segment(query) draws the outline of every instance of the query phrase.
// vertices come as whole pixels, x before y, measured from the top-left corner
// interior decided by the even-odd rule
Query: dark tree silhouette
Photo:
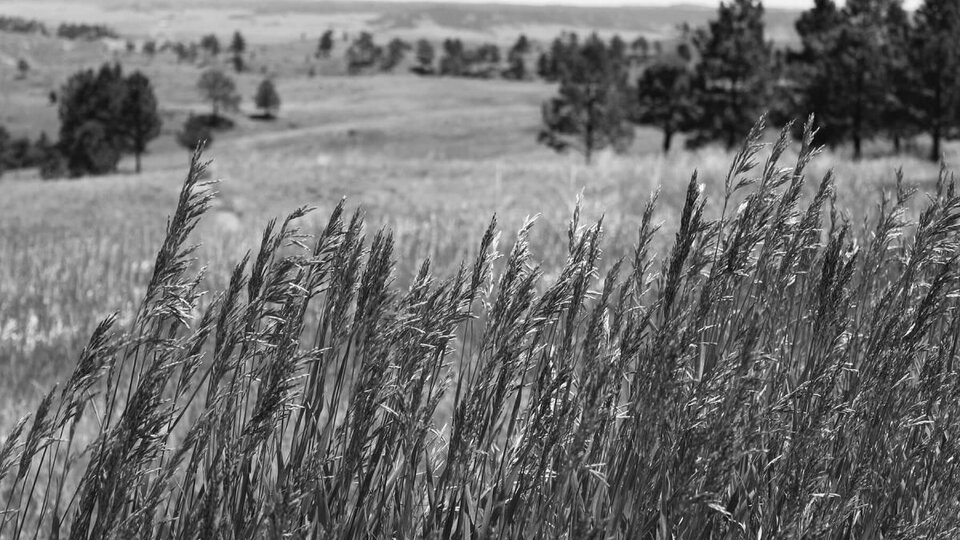
[[[428,39],[421,39],[417,41],[415,54],[418,65],[417,68],[421,73],[426,74],[432,73],[434,70],[435,50],[433,45]]]
[[[649,125],[659,128],[663,133],[662,149],[664,153],[669,152],[674,135],[686,129],[698,113],[693,86],[693,75],[686,66],[677,64],[658,63],[646,68],[637,82],[637,105],[633,114],[635,122],[642,125]]]
[[[219,40],[215,34],[209,34],[202,37],[200,41],[200,48],[206,50],[210,55],[215,56],[219,55],[221,48]]]
[[[195,150],[200,143],[204,143],[207,148],[212,144],[214,137],[213,132],[206,121],[202,117],[192,115],[185,121],[181,130],[177,134],[177,140],[179,144],[191,152]]]
[[[382,69],[386,71],[392,70],[402,62],[407,52],[412,49],[411,45],[405,41],[399,38],[394,38],[387,44],[386,55],[383,60]]]
[[[955,0],[925,0],[914,14],[915,26],[909,40],[909,62],[914,68],[909,100],[917,114],[916,119],[918,126],[931,136],[930,160],[941,160],[941,145],[944,138],[960,124],[960,4]]]
[[[121,155],[121,149],[125,148],[125,139],[121,126],[121,110],[125,100],[126,86],[120,66],[104,64],[97,72],[90,69],[78,72],[69,79],[60,93],[59,108],[60,126],[59,146],[64,154],[67,170],[72,177],[88,174],[102,174],[115,171]]]
[[[568,57],[561,81],[558,95],[544,103],[542,108],[543,126],[538,136],[538,141],[558,151],[571,149],[581,152],[589,165],[595,151],[611,146],[617,150],[624,150],[632,140],[633,131],[627,119],[627,107],[625,101],[625,77],[618,63],[614,61],[605,43],[594,34],[575,53]]]
[[[256,107],[264,112],[264,116],[269,119],[273,119],[280,106],[281,102],[280,97],[273,82],[270,78],[265,78],[259,85],[254,99]]]
[[[244,70],[245,65],[243,56],[246,50],[246,42],[242,35],[239,31],[235,31],[233,35],[229,49],[232,56],[232,61],[235,69],[238,73]]]
[[[696,75],[697,96],[702,112],[691,126],[692,132],[688,143],[695,146],[719,140],[730,149],[745,137],[768,103],[770,48],[764,37],[763,7],[759,0],[733,0],[728,3],[721,3],[715,20],[695,33],[693,40],[700,57]]]
[[[159,115],[157,100],[150,80],[144,75],[138,71],[127,77],[125,95],[119,112],[120,130],[125,140],[125,147],[132,151],[135,157],[135,166],[137,174],[141,172],[141,156],[146,150],[148,143],[159,136],[162,125],[162,121]]]
[[[358,73],[364,69],[376,66],[380,61],[383,54],[383,49],[374,42],[373,34],[367,32],[363,32],[351,43],[346,52],[346,58],[348,70],[351,74]]]
[[[319,40],[316,55],[317,58],[328,58],[334,46],[333,30],[326,30],[321,36]]]

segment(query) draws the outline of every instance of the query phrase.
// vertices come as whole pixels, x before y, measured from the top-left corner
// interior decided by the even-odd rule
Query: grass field
[[[346,214],[329,241],[358,251],[305,263],[292,247],[272,249],[277,277],[302,265],[333,275],[304,319],[303,363],[289,367],[299,383],[273,414],[276,430],[244,448],[246,462],[279,487],[293,450],[314,453],[330,494],[330,508],[288,506],[290,520],[356,507],[354,518],[327,519],[322,530],[341,535],[387,526],[404,537],[455,526],[466,536],[491,530],[530,536],[594,530],[600,521],[618,530],[691,532],[697,526],[815,536],[824,524],[897,537],[956,534],[956,466],[949,440],[956,434],[956,376],[939,364],[956,343],[956,303],[955,268],[957,202],[931,163],[906,155],[850,161],[842,151],[813,156],[789,213],[755,223],[743,216],[768,216],[783,201],[801,146],[788,144],[777,167],[740,174],[760,182],[725,199],[726,179],[736,153],[716,148],[660,155],[658,133],[641,129],[628,155],[603,154],[589,167],[576,155],[558,155],[536,144],[540,104],[554,89],[541,83],[415,77],[405,74],[345,77],[310,57],[314,40],[258,43],[250,72],[236,76],[244,101],[234,130],[220,134],[205,153],[218,193],[188,241],[201,244],[168,283],[184,301],[158,296],[154,266],[189,167],[190,154],[174,143],[174,134],[188,114],[206,112],[194,88],[201,67],[177,64],[171,57],[105,53],[100,45],[0,34],[0,50],[6,59],[26,55],[34,68],[20,81],[9,63],[0,62],[0,120],[13,135],[57,132],[56,110],[46,98],[73,70],[116,58],[128,72],[140,68],[155,82],[165,124],[137,176],[126,159],[115,176],[41,182],[34,171],[13,171],[0,178],[0,431],[5,438],[24,412],[35,410],[54,382],[67,380],[100,320],[117,312],[119,358],[141,358],[133,342],[151,348],[165,373],[189,373],[188,344],[211,348],[202,329],[220,325],[256,352],[235,354],[243,381],[257,381],[285,358],[270,347],[275,314],[266,304],[242,303],[226,317],[258,319],[257,331],[242,336],[237,322],[202,322],[217,292],[229,291],[232,267],[258,246],[267,221],[307,204],[317,209],[296,221],[316,242],[344,197]],[[287,414],[310,400],[310,387],[328,389],[305,357],[329,348],[341,362],[328,370],[350,369],[344,397],[371,406],[363,425],[336,428],[337,438],[294,426]],[[177,444],[207,410],[239,432],[257,409],[194,400],[171,382],[163,421],[184,420],[162,438]],[[383,293],[382,312],[364,312],[356,297],[342,297],[357,326],[387,324],[385,337],[321,333],[338,298],[334,279]],[[483,252],[480,239],[496,214],[502,259],[481,263],[486,296],[454,301],[457,294],[481,295],[480,283],[443,282]],[[248,118],[261,64],[276,76],[283,105],[274,123]],[[159,483],[151,467],[171,456],[153,445],[135,475],[186,507],[197,507],[196,493]],[[150,339],[169,319],[148,314],[150,301],[189,320],[166,349]],[[118,434],[89,410],[78,430],[77,446]],[[650,263],[646,277],[604,278],[622,256],[626,277],[639,243]],[[28,470],[47,480],[68,461],[59,444]],[[628,349],[646,358],[674,357],[673,370],[655,374],[637,357],[620,366],[613,361]],[[376,503],[357,494],[353,466],[377,472]],[[690,230],[691,175],[702,185],[703,227]],[[381,227],[392,232],[391,264],[368,259]],[[614,313],[651,324],[641,336],[612,332]],[[406,459],[407,465],[376,460],[367,431]],[[365,211],[365,245],[351,238],[348,215],[357,208]],[[850,274],[833,297],[820,289],[846,261]],[[284,300],[308,302],[297,294],[300,276],[274,284]],[[216,519],[242,530],[243,505],[226,506]],[[650,456],[643,465],[616,459],[629,442]],[[912,459],[948,471],[929,479],[908,469]],[[236,441],[230,434],[195,454],[203,461]],[[605,305],[603,287],[616,282],[632,292]],[[535,215],[538,220],[510,259],[516,232]],[[198,287],[210,295],[191,297],[188,275],[207,267]],[[457,443],[453,431],[488,420],[489,425]],[[736,357],[752,345],[747,377],[738,376]],[[817,192],[821,178],[833,170],[833,198]],[[381,272],[363,286],[350,264]],[[507,511],[541,513],[529,528]],[[258,495],[258,516],[273,507],[266,487]],[[821,339],[827,313],[842,331]],[[704,314],[692,308],[711,293],[717,304]],[[799,220],[808,203],[818,212],[816,224]],[[131,384],[143,382],[121,361],[119,372]],[[779,290],[754,277],[776,271]],[[924,218],[940,227],[923,243]],[[439,487],[429,485],[441,464],[448,469]],[[425,258],[436,281],[417,278]],[[744,328],[757,330],[753,345],[738,338]],[[406,343],[443,353],[426,359]],[[960,151],[950,144],[946,164],[957,165]],[[738,241],[753,242],[742,259],[735,255]],[[903,187],[920,190],[914,198],[896,199]],[[579,490],[595,505],[570,504]],[[692,257],[673,263],[687,241]],[[110,479],[121,498],[124,473]],[[589,228],[602,217],[602,242]],[[388,508],[381,521],[371,518],[371,508]],[[657,191],[658,203],[644,219],[648,201]],[[644,426],[671,426],[654,437]],[[405,386],[420,379],[437,390]],[[893,338],[873,332],[889,323]],[[581,228],[567,232],[576,211]],[[351,353],[361,346],[385,355]],[[323,417],[344,422],[343,410]],[[519,311],[497,311],[500,301]],[[251,396],[265,388],[249,382]],[[633,504],[636,514],[614,511]]]

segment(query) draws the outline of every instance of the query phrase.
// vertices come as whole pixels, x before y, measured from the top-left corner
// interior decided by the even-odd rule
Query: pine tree
[[[785,107],[784,117],[805,117],[814,113],[818,124],[817,143],[835,146],[847,136],[846,119],[847,111],[839,98],[842,86],[837,71],[840,67],[834,56],[835,44],[843,22],[843,17],[834,0],[815,0],[814,6],[800,15],[795,25],[802,46],[799,52],[792,53],[788,58],[788,71],[797,89],[786,98],[791,101]]]
[[[374,42],[373,34],[367,32],[362,32],[354,41],[346,51],[346,58],[348,70],[351,74],[355,74],[366,68],[372,67],[378,64],[383,54],[383,49]]]
[[[511,79],[520,80],[525,79],[527,75],[525,57],[530,49],[530,44],[526,36],[522,34],[518,37],[517,41],[510,49],[507,56],[508,67],[503,76]]]
[[[86,174],[102,174],[115,171],[121,155],[121,149],[125,148],[125,138],[122,128],[121,109],[125,101],[126,85],[119,65],[105,65],[95,72],[88,69],[74,74],[62,89],[59,104],[60,127],[59,144],[66,160],[66,166],[71,176],[80,176]]]
[[[633,131],[627,120],[627,110],[625,102],[625,77],[620,67],[611,56],[605,43],[594,34],[580,47],[566,59],[558,95],[544,103],[542,108],[543,126],[538,136],[538,141],[558,151],[572,149],[581,152],[589,165],[595,151],[611,146],[617,150],[624,150],[632,140]]]
[[[235,31],[229,48],[232,55],[233,64],[235,69],[238,73],[244,71],[244,64],[243,55],[246,49],[246,42],[245,40],[239,31]]]
[[[797,108],[801,115],[814,113],[821,127],[817,142],[833,146],[847,140],[852,141],[854,159],[862,157],[863,141],[885,130],[898,137],[907,130],[910,112],[903,100],[905,68],[904,57],[906,15],[902,9],[900,0],[848,0],[841,10],[830,0],[819,0],[798,22],[797,28],[804,46],[803,51],[793,59],[793,77],[800,85]]]
[[[257,108],[263,110],[265,118],[272,119],[281,105],[281,100],[273,82],[270,78],[265,78],[259,85],[255,97],[255,104]]]
[[[410,44],[399,38],[394,38],[387,44],[387,52],[382,64],[382,69],[386,71],[392,70],[403,61],[407,51],[408,51],[412,48]]]
[[[120,129],[126,141],[125,147],[134,153],[137,173],[141,173],[141,156],[146,150],[147,144],[159,135],[162,125],[162,121],[159,115],[157,100],[150,80],[144,75],[138,71],[127,77],[125,95],[119,113]]]
[[[909,56],[909,43],[911,28],[910,19],[900,0],[888,4],[885,22],[886,39],[881,45],[881,52],[885,61],[885,70],[888,83],[885,87],[885,94],[881,122],[892,141],[896,153],[901,152],[903,140],[916,134],[916,116],[909,105],[913,85],[911,72],[913,71]]]
[[[703,112],[691,126],[692,134],[688,143],[694,146],[720,140],[730,149],[747,134],[767,105],[769,94],[769,80],[770,46],[764,38],[764,10],[759,0],[733,0],[728,3],[721,3],[715,20],[695,33],[693,40],[700,57],[696,76],[697,96]]]
[[[433,72],[433,65],[435,58],[435,50],[431,42],[426,39],[420,39],[416,45],[416,57],[418,65],[417,67],[421,73],[426,74]]]
[[[693,75],[687,67],[679,64],[658,63],[646,68],[637,82],[637,105],[634,113],[634,122],[643,125],[649,125],[659,128],[663,133],[662,149],[664,153],[669,152],[674,134],[683,131],[698,115],[693,88]]]
[[[229,49],[230,52],[235,55],[242,55],[246,50],[246,42],[242,35],[239,31],[235,31],[233,35]]]
[[[465,56],[465,50],[463,42],[459,39],[453,38],[444,39],[443,46],[444,55],[440,61],[440,68],[439,70],[441,75],[462,76],[466,70],[467,66],[467,62]]]
[[[910,36],[908,53],[910,65],[914,68],[909,101],[917,115],[918,125],[931,136],[930,160],[941,160],[941,145],[944,138],[960,124],[960,4],[955,0],[925,0],[914,14],[915,26]]]
[[[321,36],[318,42],[316,57],[321,58],[328,58],[334,46],[333,30],[326,30]]]

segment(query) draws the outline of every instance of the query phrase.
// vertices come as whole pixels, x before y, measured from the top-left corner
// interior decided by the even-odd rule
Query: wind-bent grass
[[[190,235],[212,200],[196,155],[138,309],[124,325],[111,316],[97,327],[71,375],[0,442],[0,538],[268,538],[291,537],[704,538],[817,537],[844,538],[951,538],[960,533],[960,384],[957,367],[960,338],[960,192],[944,171],[917,221],[905,219],[912,194],[899,183],[870,229],[861,235],[832,206],[832,176],[823,177],[803,204],[804,169],[814,153],[810,127],[794,166],[780,168],[785,133],[760,165],[759,125],[736,158],[725,181],[719,220],[705,219],[705,201],[695,175],[688,185],[673,247],[661,265],[652,258],[654,199],[643,213],[634,250],[620,260],[604,260],[602,223],[583,226],[577,209],[567,232],[566,262],[555,273],[534,263],[528,242],[532,223],[522,226],[512,247],[502,254],[495,221],[479,241],[473,258],[447,279],[434,278],[427,260],[406,289],[394,285],[394,237],[383,229],[367,238],[360,213],[347,217],[341,204],[312,237],[297,228],[303,209],[266,227],[260,248],[237,264],[226,286],[212,294],[202,289],[203,274],[192,274]],[[91,442],[77,435],[93,424]]]

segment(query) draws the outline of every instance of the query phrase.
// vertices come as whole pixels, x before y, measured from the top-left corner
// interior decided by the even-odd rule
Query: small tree
[[[273,82],[270,78],[265,78],[259,85],[254,99],[257,108],[263,110],[265,118],[272,119],[281,105],[281,100]]]
[[[239,73],[244,70],[244,64],[243,55],[246,49],[246,42],[242,35],[239,31],[235,31],[229,48],[232,55],[232,59],[235,70]]]
[[[334,46],[333,30],[326,30],[321,36],[319,40],[316,55],[317,58],[328,58]]]
[[[219,55],[221,48],[219,40],[215,34],[209,34],[202,37],[200,43],[200,47],[208,52],[211,56],[215,56]]]
[[[692,84],[693,80],[691,72],[684,66],[660,63],[652,65],[644,71],[637,83],[637,106],[634,112],[634,119],[638,124],[655,126],[663,132],[662,150],[665,154],[670,150],[673,136],[684,129],[696,116],[697,108]]]
[[[416,58],[418,65],[418,69],[423,73],[432,73],[434,69],[433,66],[435,58],[435,51],[434,47],[430,41],[426,39],[419,39],[416,45]]]
[[[402,62],[406,54],[412,47],[409,43],[399,38],[394,38],[387,44],[387,53],[382,65],[382,69],[388,71],[393,69]]]
[[[239,31],[235,31],[232,37],[231,43],[229,47],[231,54],[237,55],[241,55],[245,53],[246,49],[246,42],[243,36]]]
[[[507,56],[508,68],[504,71],[504,76],[511,79],[520,80],[525,79],[527,75],[527,71],[526,67],[525,58],[530,49],[530,45],[526,36],[522,34],[518,38],[517,42],[510,49]]]
[[[17,78],[22,79],[26,78],[27,75],[30,70],[30,66],[28,62],[23,58],[19,58],[17,62]]]
[[[346,58],[348,69],[350,73],[357,73],[363,69],[375,66],[381,59],[383,52],[382,48],[376,45],[372,34],[368,32],[362,32],[346,51]]]
[[[619,65],[612,58],[606,45],[595,33],[568,60],[561,82],[558,96],[545,102],[542,107],[543,127],[538,136],[538,141],[558,151],[573,149],[582,153],[588,165],[595,151],[611,146],[618,151],[625,149],[632,140],[633,130],[627,119],[627,110],[624,98],[624,77]]]
[[[146,150],[147,144],[159,135],[162,125],[162,121],[159,115],[157,100],[150,80],[144,75],[138,71],[127,77],[125,96],[120,109],[120,128],[126,140],[126,147],[134,153],[137,173],[141,173],[141,156]]]
[[[156,41],[152,40],[147,40],[143,45],[142,52],[148,56],[152,57],[156,54],[157,50],[157,46]]]
[[[441,75],[460,76],[464,74],[467,66],[467,62],[465,56],[465,48],[463,43],[460,39],[452,38],[444,39],[443,46],[444,54],[440,61],[440,68],[439,70]]]
[[[198,81],[197,86],[200,93],[204,100],[210,102],[212,106],[212,116],[215,121],[219,120],[220,111],[236,112],[239,107],[240,97],[237,92],[235,82],[220,70],[215,68],[211,68],[204,72]]]

